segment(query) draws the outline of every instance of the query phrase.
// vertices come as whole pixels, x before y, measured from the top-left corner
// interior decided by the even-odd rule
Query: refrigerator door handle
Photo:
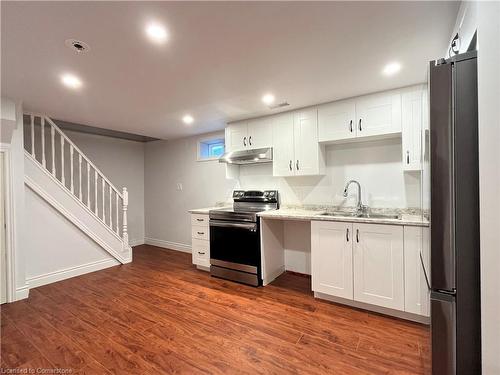
[[[422,251],[419,252],[420,261],[424,275],[427,286],[429,291],[431,290],[431,287],[426,270],[423,258]]]

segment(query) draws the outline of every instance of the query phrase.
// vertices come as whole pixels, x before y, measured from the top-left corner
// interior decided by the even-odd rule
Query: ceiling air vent
[[[65,45],[71,49],[78,53],[86,53],[90,50],[90,46],[86,43],[80,40],[74,39],[68,39],[65,41]]]
[[[270,106],[269,107],[270,110],[288,106],[290,105],[287,101],[283,102]]]

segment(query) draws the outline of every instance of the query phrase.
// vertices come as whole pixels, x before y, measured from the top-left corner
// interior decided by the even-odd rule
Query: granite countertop
[[[210,210],[219,209],[223,208],[232,207],[232,205],[231,203],[223,202],[217,202],[215,205],[215,206],[204,208],[199,208],[188,210],[189,213],[194,214],[208,214]]]
[[[401,210],[393,210],[390,212],[386,208],[385,212],[388,214],[393,214],[393,213],[401,215],[401,219],[383,218],[372,218],[345,216],[326,216],[321,214],[330,211],[328,210],[323,210],[300,208],[289,208],[285,207],[277,210],[266,211],[258,213],[259,216],[265,219],[292,220],[297,220],[308,221],[312,220],[329,221],[351,222],[381,224],[403,225],[412,226],[429,226],[429,221],[420,215],[412,213],[402,213]]]

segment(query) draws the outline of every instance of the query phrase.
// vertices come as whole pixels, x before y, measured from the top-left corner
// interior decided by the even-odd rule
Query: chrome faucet
[[[351,183],[357,184],[358,188],[357,211],[357,215],[361,215],[366,212],[367,208],[368,207],[362,204],[361,191],[361,186],[359,182],[355,180],[350,180],[346,185],[343,192],[343,196],[346,197],[348,196],[348,189]]]

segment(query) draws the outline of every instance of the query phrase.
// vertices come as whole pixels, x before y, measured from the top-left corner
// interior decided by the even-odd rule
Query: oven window
[[[224,261],[254,266],[260,268],[260,236],[259,231],[253,232],[247,229],[230,227],[216,227],[210,226],[210,252],[211,258]]]

